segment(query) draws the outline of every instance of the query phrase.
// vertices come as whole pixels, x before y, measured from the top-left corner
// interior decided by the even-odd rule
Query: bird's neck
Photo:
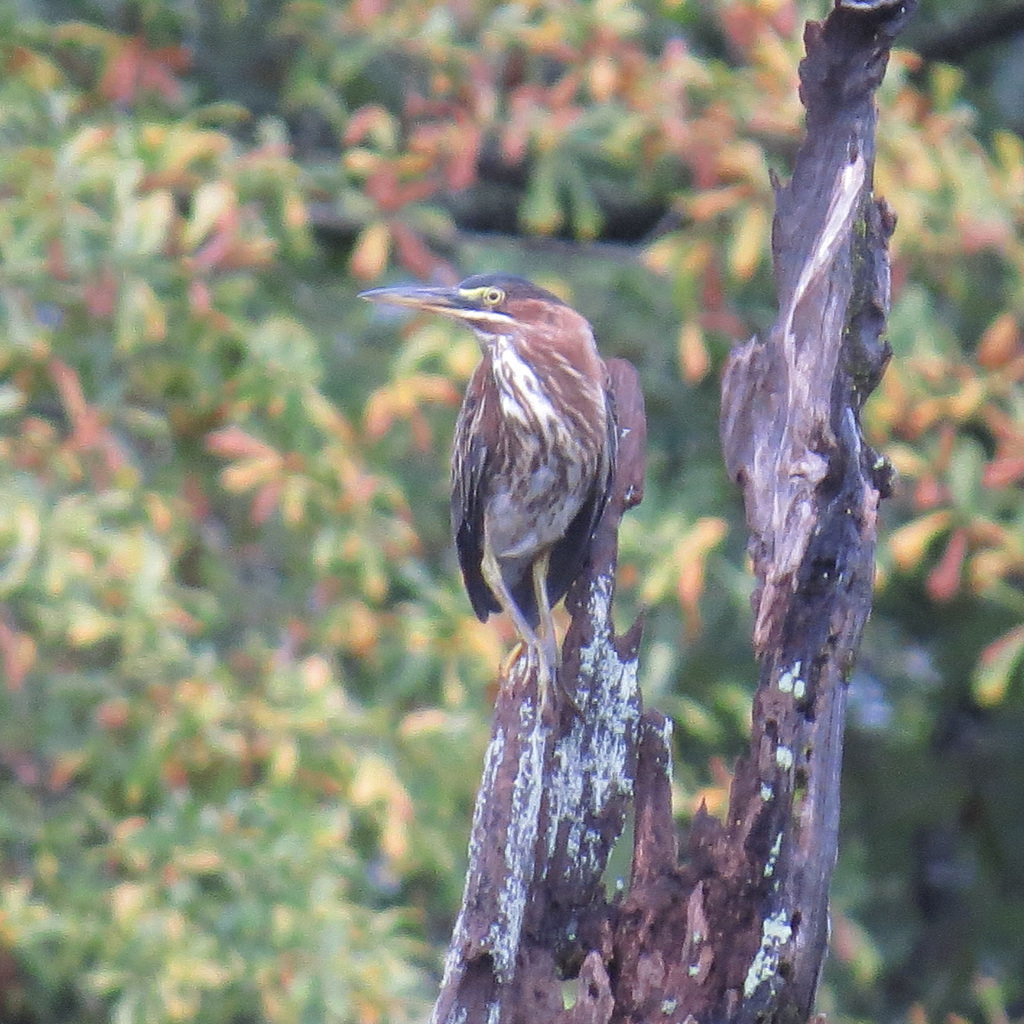
[[[542,378],[521,351],[514,338],[507,336],[494,336],[488,347],[488,353],[503,415],[531,430],[547,434],[560,429],[559,417],[551,396]]]
[[[595,370],[602,365],[591,337],[580,338],[579,352],[573,352],[590,372],[581,372],[560,348],[546,344],[533,345],[527,353],[516,339],[510,336],[494,336],[488,340],[486,351],[503,416],[531,433],[545,437],[556,445],[566,432],[590,429],[604,430],[603,416],[605,407],[600,375]],[[564,390],[568,380],[576,392]]]

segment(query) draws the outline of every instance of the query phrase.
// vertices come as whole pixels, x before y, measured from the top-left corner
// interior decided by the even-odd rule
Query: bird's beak
[[[372,302],[406,307],[445,315],[458,318],[472,311],[456,288],[446,288],[407,286],[397,286],[372,289],[359,293],[359,297]]]

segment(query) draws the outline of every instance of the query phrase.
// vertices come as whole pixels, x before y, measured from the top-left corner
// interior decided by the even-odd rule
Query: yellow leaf
[[[223,155],[230,146],[229,137],[219,132],[176,127],[169,134],[166,147],[162,155],[165,159],[162,170],[174,174],[180,173],[185,170],[194,162]],[[162,138],[158,141],[162,144],[166,141]]]
[[[993,134],[992,143],[1000,163],[1004,169],[1013,173],[1019,173],[1024,167],[1024,141],[1017,134],[1007,131],[998,131]]]
[[[729,246],[729,263],[731,271],[738,280],[745,281],[752,276],[770,245],[769,218],[766,210],[759,206],[746,206],[735,223]]]
[[[62,161],[72,164],[77,164],[92,156],[97,150],[106,146],[112,137],[114,131],[109,127],[91,126],[78,131],[63,148],[61,155]]]
[[[945,109],[961,101],[964,78],[964,73],[959,69],[949,64],[936,63],[931,66],[931,79],[932,91],[936,106],[940,109]]]
[[[304,396],[303,401],[306,412],[313,423],[345,445],[351,443],[354,437],[354,432],[350,424],[340,412],[322,395],[318,392],[309,389]]]
[[[301,196],[295,192],[287,192],[284,198],[283,205],[283,220],[289,230],[296,231],[304,229],[308,223],[308,209]]]
[[[149,901],[150,894],[142,883],[124,882],[114,887],[110,893],[109,899],[113,912],[114,920],[121,925],[131,924],[136,920],[140,912]]]
[[[976,698],[981,706],[991,706],[1000,702],[1004,699],[1014,670],[1024,654],[1024,624],[1014,628],[986,647],[975,668],[972,678],[972,687]]]
[[[962,421],[970,419],[986,400],[986,391],[983,381],[977,377],[972,376],[965,380],[959,391],[955,394],[950,396],[948,402],[949,413],[957,421]]]
[[[413,817],[412,800],[389,764],[379,757],[370,754],[360,765],[352,785],[351,798],[354,805],[364,807],[380,804],[384,805],[384,819],[381,837],[382,852],[390,859],[399,859],[406,854],[408,847],[408,825]]]
[[[390,229],[385,221],[376,221],[367,226],[359,235],[350,259],[350,270],[353,275],[362,280],[372,280],[378,278],[386,268],[390,250],[391,238]]]
[[[58,69],[51,61],[23,46],[17,46],[12,51],[7,62],[7,70],[18,75],[24,82],[39,94],[50,94],[56,89],[61,79]]]
[[[354,148],[346,151],[343,157],[343,164],[346,170],[358,175],[370,175],[379,165],[382,159],[379,155],[367,149],[361,148]]]
[[[76,603],[68,630],[68,640],[75,647],[88,647],[115,633],[116,623],[114,619],[100,612],[92,606]]]
[[[204,849],[201,848],[185,852],[176,858],[176,866],[189,873],[206,874],[219,870],[223,865],[223,857],[216,850],[208,848]]]
[[[703,331],[695,321],[688,321],[681,326],[678,342],[678,351],[680,366],[684,379],[690,383],[697,383],[705,377],[710,367],[710,359]]]
[[[269,457],[246,459],[225,468],[220,475],[222,486],[231,493],[240,493],[277,476],[283,467],[280,455],[275,454]]]
[[[174,215],[174,203],[170,191],[165,189],[158,189],[138,200],[130,212],[136,225],[134,249],[137,254],[145,256],[157,254],[165,247]]]
[[[302,662],[300,670],[304,687],[312,693],[319,693],[326,690],[333,680],[333,675],[329,662],[321,655],[311,655]]]
[[[666,275],[670,273],[680,255],[680,240],[677,233],[673,232],[662,237],[647,247],[643,254],[642,258],[645,265],[654,272]]]
[[[886,447],[885,453],[893,467],[900,476],[915,478],[923,474],[928,467],[927,461],[909,445],[898,443]]]
[[[157,148],[163,145],[166,140],[169,131],[168,126],[150,123],[142,126],[140,136],[143,144],[150,148]]]
[[[617,64],[606,54],[597,56],[593,61],[589,70],[589,85],[591,94],[596,101],[600,103],[608,102],[613,96],[619,84],[619,72]]]
[[[117,325],[118,347],[124,351],[131,351],[137,348],[139,342],[154,343],[163,341],[166,337],[167,327],[166,312],[163,304],[148,283],[141,279],[136,279],[127,287],[122,290],[120,307]]]
[[[41,535],[41,524],[36,509],[26,501],[12,508],[0,507],[0,562],[3,568],[0,574],[0,595],[10,593],[24,582],[37,552]]]
[[[275,746],[273,753],[271,765],[271,775],[275,782],[287,782],[294,777],[298,762],[298,753],[294,742],[290,740],[280,740]]]
[[[187,248],[196,248],[208,235],[224,215],[234,209],[237,204],[237,197],[235,191],[230,184],[224,181],[211,181],[203,184],[196,192],[193,199],[192,213],[185,228],[183,239]]]
[[[947,510],[939,510],[926,515],[907,524],[893,532],[889,539],[889,546],[897,565],[904,570],[909,570],[919,565],[929,544],[951,524],[951,512]]]
[[[308,478],[301,476],[288,476],[281,498],[281,510],[284,521],[291,526],[296,526],[302,523],[306,514],[308,491]]]

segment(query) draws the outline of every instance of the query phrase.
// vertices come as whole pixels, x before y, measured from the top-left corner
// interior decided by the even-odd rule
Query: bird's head
[[[359,296],[370,301],[401,306],[435,313],[463,322],[482,337],[513,334],[536,327],[556,327],[564,319],[579,319],[578,315],[555,295],[518,276],[503,274],[474,275],[451,288],[409,286],[385,287],[362,292]]]

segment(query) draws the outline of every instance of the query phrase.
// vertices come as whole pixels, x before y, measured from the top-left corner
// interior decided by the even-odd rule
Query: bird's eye
[[[483,295],[483,302],[489,306],[497,306],[504,300],[505,296],[504,291],[497,287],[493,287],[486,290]]]

